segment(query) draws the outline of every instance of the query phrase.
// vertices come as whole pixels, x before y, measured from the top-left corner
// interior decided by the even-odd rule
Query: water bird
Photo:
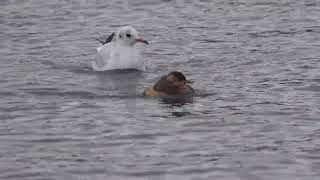
[[[163,97],[174,96],[178,96],[191,95],[195,93],[195,90],[192,88],[190,84],[192,83],[191,81],[187,80],[183,73],[182,73],[178,71],[173,71],[166,75],[161,77],[161,79],[153,86],[145,90],[144,95],[149,96],[154,96],[152,97],[158,96]]]
[[[138,33],[133,27],[129,26],[125,26],[119,28],[116,33],[112,33],[109,37],[104,40],[97,39],[102,45],[97,48],[97,58],[92,63],[92,68],[96,71],[103,71],[119,69],[135,69],[145,71],[145,66],[144,61],[140,58],[140,54],[139,50],[135,46],[138,42],[146,44],[149,44],[149,42],[139,37]]]

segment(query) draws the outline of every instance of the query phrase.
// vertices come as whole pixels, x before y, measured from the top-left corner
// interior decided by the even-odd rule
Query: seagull
[[[123,26],[125,27],[120,27],[116,33],[113,33],[104,41],[97,39],[102,45],[97,48],[97,56],[96,60],[92,62],[92,68],[96,71],[103,71],[119,69],[135,69],[139,70],[144,71],[145,69],[144,61],[140,58],[140,54],[138,50],[135,45],[139,42],[149,44],[149,42],[139,37],[137,31],[133,27],[129,26]]]

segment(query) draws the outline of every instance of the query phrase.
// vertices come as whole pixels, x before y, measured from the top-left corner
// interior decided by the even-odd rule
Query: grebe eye
[[[129,38],[131,38],[131,34],[127,34],[125,35]]]

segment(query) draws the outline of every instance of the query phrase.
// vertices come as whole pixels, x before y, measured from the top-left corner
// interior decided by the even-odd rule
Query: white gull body
[[[133,27],[129,26],[125,26],[118,29],[117,33],[110,37],[112,38],[111,42],[103,42],[102,41],[103,45],[97,48],[97,53],[98,52],[96,60],[92,62],[92,68],[96,71],[104,71],[118,69],[136,69],[144,71],[145,67],[144,61],[141,59],[139,50],[135,46],[137,42],[141,42],[147,44],[148,42],[139,37],[137,31]]]

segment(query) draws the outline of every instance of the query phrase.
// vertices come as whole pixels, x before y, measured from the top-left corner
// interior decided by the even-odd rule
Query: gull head
[[[119,28],[116,34],[116,38],[115,36],[116,41],[122,44],[126,45],[133,46],[137,43],[139,42],[147,44],[149,44],[149,42],[145,40],[140,37],[139,37],[138,33],[133,27],[129,26],[126,26]]]

